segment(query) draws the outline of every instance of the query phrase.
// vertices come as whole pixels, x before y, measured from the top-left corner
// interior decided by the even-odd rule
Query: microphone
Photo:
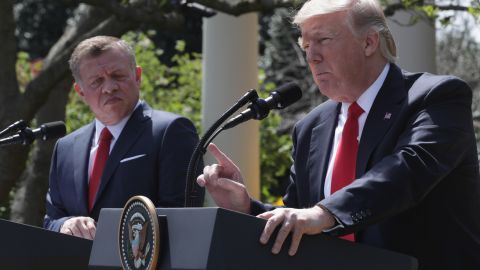
[[[32,143],[36,139],[40,139],[44,141],[51,139],[62,137],[66,134],[66,128],[64,122],[60,121],[55,121],[57,122],[52,122],[43,124],[39,127],[33,130],[27,127],[16,134],[5,138],[0,140],[0,145],[6,145],[19,144],[28,145]]]
[[[261,99],[259,98],[253,101],[248,107],[248,108],[235,117],[230,119],[222,128],[224,130],[231,128],[239,124],[251,119],[261,120],[268,116],[270,110],[275,109],[282,109],[290,105],[299,100],[302,96],[302,92],[299,86],[295,82],[291,82],[281,86],[269,94],[271,95],[265,99]]]
[[[25,129],[27,126],[26,122],[23,120],[19,120],[17,121],[6,128],[0,132],[0,136],[2,136],[12,132]]]

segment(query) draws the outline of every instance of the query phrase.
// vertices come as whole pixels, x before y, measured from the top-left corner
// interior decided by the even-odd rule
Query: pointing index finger
[[[211,143],[210,143],[207,148],[210,153],[214,156],[217,161],[219,165],[227,167],[234,165],[234,164],[231,159],[224,154],[215,144]]]

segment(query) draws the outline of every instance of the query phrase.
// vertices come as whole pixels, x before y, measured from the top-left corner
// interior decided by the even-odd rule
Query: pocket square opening
[[[122,159],[120,162],[121,163],[135,159],[141,158],[142,157],[147,155],[145,154],[142,154],[138,155]]]

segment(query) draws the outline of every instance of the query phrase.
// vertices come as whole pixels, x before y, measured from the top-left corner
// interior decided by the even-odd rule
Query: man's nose
[[[321,54],[317,48],[313,46],[310,46],[305,49],[306,55],[306,59],[308,63],[315,63],[320,62],[324,59],[323,58]]]
[[[110,78],[109,78],[105,80],[104,86],[102,90],[102,92],[109,94],[113,93],[114,92],[118,89],[118,85],[116,81]]]

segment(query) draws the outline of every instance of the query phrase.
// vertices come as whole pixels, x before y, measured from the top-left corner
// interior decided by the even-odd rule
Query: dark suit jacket
[[[329,210],[344,227],[330,232],[335,235],[356,232],[358,242],[410,254],[419,259],[420,269],[480,269],[480,183],[477,151],[472,118],[471,106],[472,92],[468,85],[457,78],[449,76],[437,76],[425,73],[404,73],[392,63],[388,75],[375,100],[367,118],[359,144],[355,182],[324,199],[323,187],[335,129],[341,104],[330,100],[318,106],[297,124],[293,133],[294,148],[293,152],[294,164],[291,171],[291,182],[284,200],[286,206],[298,208],[311,207],[319,203]],[[253,201],[251,211],[255,214],[270,208]]]
[[[131,196],[142,195],[149,197],[156,207],[182,207],[184,203],[184,192],[188,163],[194,148],[198,141],[198,137],[194,126],[188,119],[168,112],[153,110],[146,104],[142,103],[131,116],[110,153],[92,211],[88,212],[88,163],[90,150],[95,127],[93,122],[58,140],[54,150],[51,167],[49,190],[47,194],[46,213],[44,223],[44,227],[51,230],[59,231],[64,221],[73,216],[90,216],[97,221],[101,207],[122,208]],[[129,160],[128,157],[138,157]]]

